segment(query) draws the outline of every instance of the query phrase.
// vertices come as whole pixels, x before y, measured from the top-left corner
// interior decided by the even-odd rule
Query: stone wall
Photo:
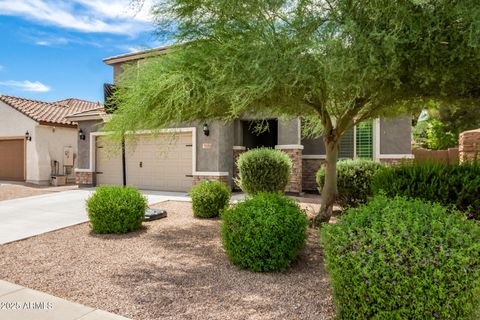
[[[475,160],[480,161],[480,129],[475,129],[477,130],[473,130],[462,132],[459,137],[459,153],[460,163],[462,163]]]
[[[302,161],[302,187],[303,191],[317,191],[318,187],[316,181],[316,174],[320,167],[326,161],[323,159],[307,159],[303,158]]]
[[[78,186],[82,187],[89,187],[94,185],[94,177],[93,172],[75,172],[75,182]]]
[[[275,148],[284,152],[287,154],[292,162],[292,170],[289,184],[287,186],[285,191],[292,193],[302,193],[302,155],[303,145],[277,145]]]

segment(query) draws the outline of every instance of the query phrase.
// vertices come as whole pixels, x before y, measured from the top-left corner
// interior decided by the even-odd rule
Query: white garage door
[[[96,185],[122,185],[123,183],[122,167],[121,152],[121,147],[119,144],[115,144],[104,137],[98,137],[96,143]]]
[[[126,152],[126,180],[128,185],[136,186],[141,189],[152,190],[179,191],[189,191],[193,183],[192,172],[192,133],[176,133],[174,134],[163,134],[157,137],[153,137],[146,135],[138,135],[134,143],[127,143]],[[104,155],[96,158],[104,163],[99,163],[103,173],[97,176],[97,184],[122,184],[122,168],[121,155],[117,155],[116,158],[107,159]],[[102,152],[107,148],[101,148],[96,150]],[[111,169],[104,168],[111,165]]]

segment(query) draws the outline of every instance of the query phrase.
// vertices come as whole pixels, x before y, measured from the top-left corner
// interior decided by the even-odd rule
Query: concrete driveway
[[[17,199],[0,201],[0,244],[6,243],[23,239],[88,221],[88,218],[85,207],[85,201],[94,190],[92,189],[80,189]],[[146,196],[150,205],[156,203],[169,200],[180,201],[189,201],[190,199],[186,193],[150,191],[142,191]]]

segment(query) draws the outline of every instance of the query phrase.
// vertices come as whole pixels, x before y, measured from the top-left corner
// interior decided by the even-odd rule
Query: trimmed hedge
[[[409,200],[399,197],[393,199],[385,196],[376,196],[365,205],[347,210],[336,225],[326,225],[321,230],[321,237],[324,248],[326,266],[332,282],[335,302],[340,319],[479,319],[473,314],[478,311],[480,304],[480,226],[457,212],[449,210],[437,204],[426,203],[421,200]]]
[[[194,186],[190,193],[192,200],[192,207],[194,216],[201,218],[209,218],[218,217],[223,210],[228,206],[231,194],[231,190],[224,183],[217,181],[204,181]]]
[[[398,195],[438,202],[443,205],[449,206],[454,205],[460,210],[466,212],[472,217],[476,219],[480,219],[480,165],[471,163],[459,165],[452,165],[425,163],[421,164],[415,163],[389,167],[377,173],[372,181],[372,189],[375,194],[382,192],[391,197]]]
[[[372,194],[371,187],[371,183],[373,176],[384,166],[381,164],[370,160],[360,159],[356,159],[354,160],[342,160],[337,163],[337,167],[338,203],[344,208],[357,206],[362,203],[365,203]],[[320,194],[323,187],[325,179],[325,167],[321,166],[317,173],[316,178]]]
[[[147,198],[139,192],[136,188],[131,187],[109,186],[101,186],[96,188],[96,192],[86,201],[86,204],[91,226],[94,232],[99,234],[110,233],[125,233],[136,230],[140,227],[144,219],[145,211],[147,208]]]
[[[261,192],[283,192],[289,182],[292,165],[292,163],[287,154],[281,151],[267,148],[260,148],[250,150],[241,154],[237,161],[237,166],[239,170],[239,177],[236,181],[237,185],[245,192],[252,195]]]
[[[307,236],[306,228],[308,224],[308,220],[305,214],[294,201],[278,193],[260,193],[242,202],[238,203],[235,207],[228,209],[222,214],[222,234],[224,247],[228,256],[233,263],[239,266],[256,272],[285,271],[295,259],[305,244]]]

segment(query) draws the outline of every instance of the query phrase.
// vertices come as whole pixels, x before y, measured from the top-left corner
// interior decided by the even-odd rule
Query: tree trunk
[[[337,164],[338,156],[339,138],[335,136],[324,137],[324,141],[326,149],[325,178],[324,184],[321,193],[321,205],[320,210],[313,222],[315,227],[323,223],[328,223],[333,213],[333,206],[336,200],[338,191],[337,190]]]

